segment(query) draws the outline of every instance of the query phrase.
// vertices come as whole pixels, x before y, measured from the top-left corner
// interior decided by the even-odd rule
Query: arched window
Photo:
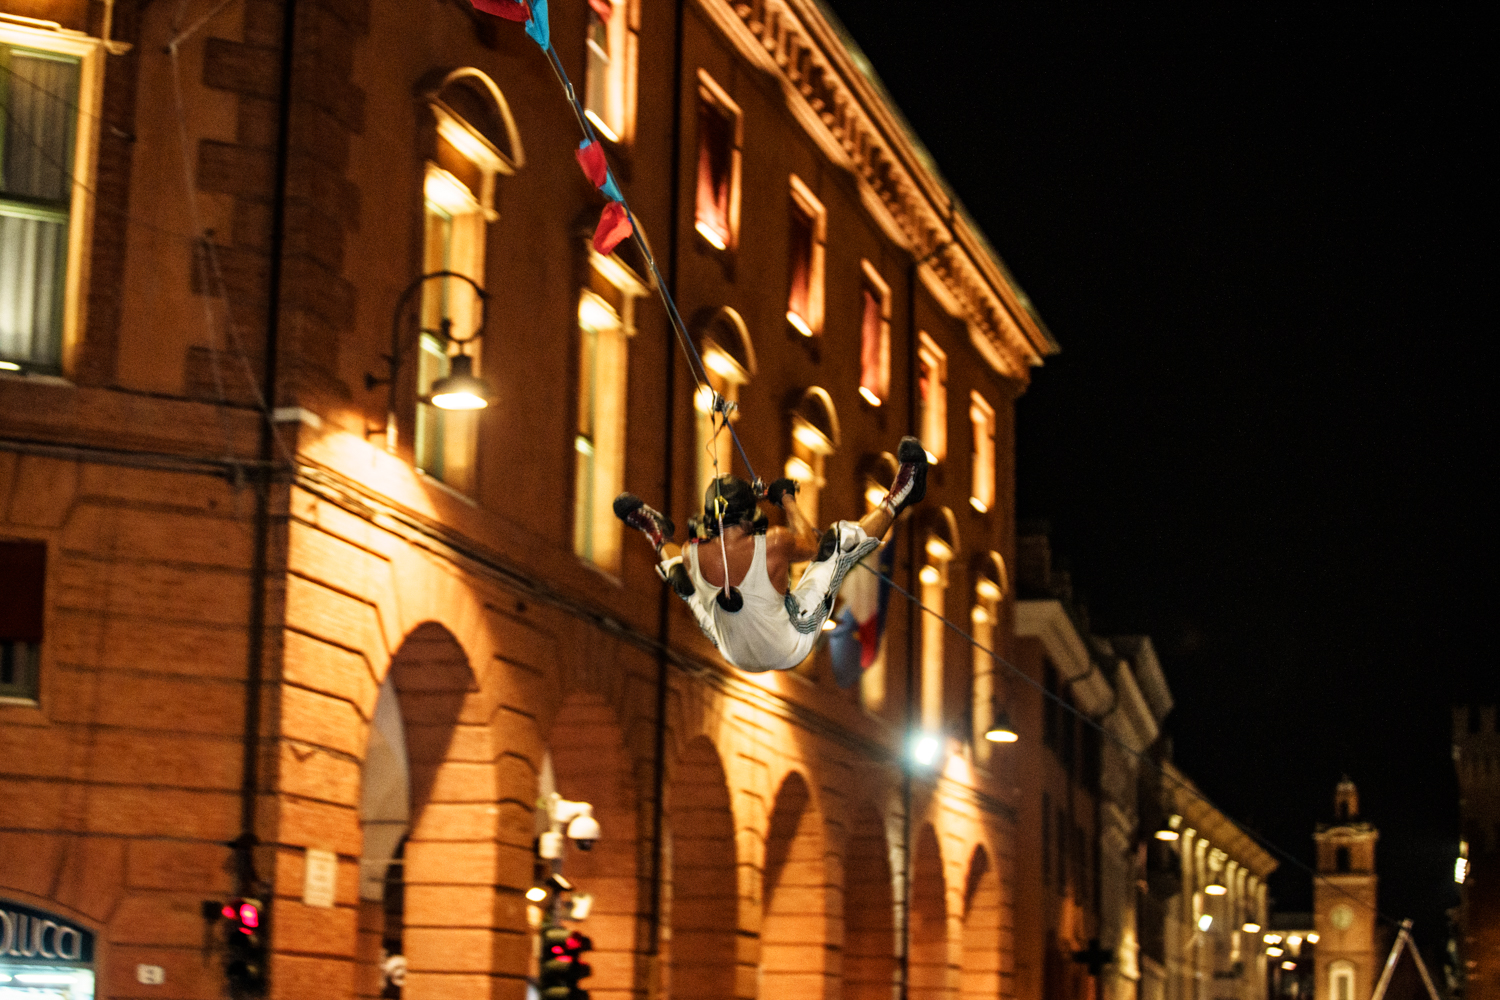
[[[949,578],[949,566],[960,550],[957,523],[950,509],[944,507],[929,513],[924,523],[925,533],[924,549],[926,560],[919,573],[921,603],[933,613],[922,615],[922,639],[920,701],[920,720],[924,732],[935,735],[943,730],[945,721],[944,693],[945,627],[941,617],[945,614],[945,599]]]
[[[1355,968],[1351,962],[1340,960],[1331,964],[1329,968],[1329,1000],[1354,1000],[1355,978]]]
[[[826,457],[837,449],[840,438],[838,418],[830,396],[823,388],[814,386],[806,390],[792,411],[791,457],[786,462],[784,475],[798,482],[801,488],[797,502],[804,516],[815,526],[820,526],[819,505],[821,487],[825,484],[824,472]]]
[[[738,403],[740,390],[756,373],[756,360],[753,346],[744,319],[733,308],[723,307],[711,315],[699,335],[700,350],[708,377],[709,391],[700,389],[695,397],[697,491],[694,502],[703,496],[717,469],[721,475],[734,472],[735,451],[732,438],[727,429],[714,436],[715,419],[712,413],[713,393],[717,393],[730,403]],[[729,419],[732,424],[738,419],[738,412],[732,412]]]
[[[1008,586],[1005,564],[999,553],[990,551],[979,559],[975,575],[974,602],[971,614],[973,635],[976,641],[972,655],[973,742],[977,760],[987,762],[991,755],[994,745],[984,738],[999,711],[1008,711],[1005,686],[997,677],[995,657],[989,650],[994,651],[1003,602]]]
[[[423,273],[453,271],[484,285],[487,225],[499,218],[494,209],[496,176],[513,174],[524,165],[524,150],[507,102],[495,82],[480,70],[465,67],[445,74],[423,93],[433,121],[423,181]],[[462,350],[473,359],[475,374],[481,374],[482,342],[472,341],[462,346],[444,338],[441,331],[449,329],[459,338],[470,338],[480,322],[480,303],[471,286],[459,278],[427,281],[422,290],[420,336],[417,354],[416,466],[424,472],[464,492],[473,491],[478,415],[473,412],[444,411],[421,401],[435,381],[451,373],[451,358]]]
[[[575,448],[575,498],[574,553],[611,573],[618,571],[622,523],[613,515],[611,502],[624,486],[628,343],[634,332],[635,302],[649,291],[639,276],[615,256],[605,257],[590,249],[587,285],[581,290],[578,309],[579,343],[579,383]]]

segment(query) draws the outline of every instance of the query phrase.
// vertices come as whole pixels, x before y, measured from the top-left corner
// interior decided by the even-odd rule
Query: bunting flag
[[[550,50],[550,29],[548,17],[547,0],[533,0],[531,7],[531,17],[524,25],[526,33],[545,51]]]
[[[533,14],[524,0],[471,0],[472,5],[478,10],[513,21],[522,22],[529,20]]]
[[[587,179],[608,198],[613,201],[624,201],[623,197],[609,170],[602,145],[596,140],[584,139],[574,153]]]
[[[876,573],[888,578],[894,567],[896,548],[894,531],[884,546],[862,560],[865,571],[852,572],[846,577],[840,592],[843,605],[828,639],[835,682],[842,688],[852,687],[877,658],[885,629],[891,588],[886,579]]]
[[[620,201],[611,200],[605,207],[593,239],[593,245],[596,251],[606,256],[613,252],[617,245],[632,234],[633,228],[624,204]]]

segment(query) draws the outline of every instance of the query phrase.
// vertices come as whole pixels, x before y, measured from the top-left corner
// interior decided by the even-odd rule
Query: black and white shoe
[[[629,526],[635,528],[645,534],[658,552],[675,533],[675,526],[671,520],[648,505],[638,497],[627,492],[617,496],[613,503],[613,509],[616,516]]]
[[[926,451],[918,438],[907,436],[902,438],[898,448],[897,456],[899,463],[898,471],[886,497],[883,502],[892,512],[893,516],[898,515],[907,507],[921,501],[925,495],[928,464]]]

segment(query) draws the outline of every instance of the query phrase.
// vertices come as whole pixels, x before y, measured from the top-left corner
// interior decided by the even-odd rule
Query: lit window
[[[824,280],[826,225],[826,210],[801,179],[792,174],[789,237],[789,289],[787,313],[788,322],[805,337],[821,334],[824,314]]]
[[[993,744],[984,737],[995,720],[994,714],[996,707],[1005,705],[995,666],[994,651],[1006,579],[1003,561],[998,553],[990,552],[975,586],[974,602],[971,615],[974,644],[972,648],[973,744],[980,762],[987,761],[993,752]]]
[[[983,513],[994,507],[996,490],[995,446],[995,411],[977,391],[971,394],[970,415],[973,441],[971,503],[975,510]]]
[[[798,508],[813,526],[820,526],[819,512],[821,487],[825,484],[824,473],[826,457],[834,452],[839,442],[839,431],[836,413],[828,393],[819,386],[806,391],[792,413],[791,457],[786,462],[784,475],[798,482],[800,488],[797,498]]]
[[[922,642],[920,704],[922,729],[931,732],[942,729],[944,721],[944,688],[945,626],[941,618],[945,613],[945,601],[949,564],[954,555],[953,547],[936,535],[929,535],[925,545],[926,561],[918,575],[922,603],[929,612],[922,615]]]
[[[497,175],[513,175],[524,163],[524,151],[506,100],[492,80],[477,69],[465,68],[451,72],[425,97],[434,122],[433,158],[427,161],[424,179],[423,274],[450,270],[485,285],[487,226],[498,217],[493,208]],[[450,374],[452,357],[462,351],[472,359],[474,375],[482,375],[482,341],[474,338],[482,318],[481,305],[472,285],[459,278],[432,279],[422,285],[421,330],[416,349],[417,398],[414,460],[420,470],[463,492],[473,493],[479,413],[444,410],[423,401],[434,382]],[[443,339],[445,328],[465,345]]]
[[[740,193],[742,118],[739,108],[709,76],[700,70],[698,94],[698,163],[695,219],[697,232],[714,248],[720,250],[733,249],[737,242]]]
[[[635,301],[647,291],[635,275],[616,259],[590,252],[589,285],[580,292],[578,315],[580,353],[575,446],[575,484],[574,553],[610,572],[618,571],[622,523],[613,515],[611,504],[624,482],[628,340],[634,332]]]
[[[46,548],[43,543],[26,541],[0,541],[0,593],[5,596],[0,602],[0,700],[13,699],[36,701],[44,617],[43,605],[46,561]]]
[[[470,284],[454,277],[428,281],[422,289],[422,327],[417,352],[416,466],[424,472],[463,492],[472,492],[478,421],[478,413],[444,410],[423,401],[436,381],[451,373],[451,357],[459,348],[441,335],[446,321],[455,337],[466,338],[475,332],[480,317],[479,303]],[[424,273],[452,270],[481,280],[483,275],[485,218],[469,187],[435,164],[429,164],[425,188]],[[476,340],[463,346],[475,362],[475,373],[479,375],[480,341]]]
[[[62,373],[67,348],[79,327],[90,186],[93,172],[93,136],[97,120],[97,42],[19,23],[0,23],[0,209],[0,370]]]
[[[880,406],[888,396],[890,363],[890,287],[868,261],[862,261],[861,308],[861,377],[859,389],[862,396],[872,406]]]
[[[947,433],[946,355],[926,333],[920,333],[918,349],[918,377],[919,435],[931,462],[936,463],[946,458]]]
[[[628,141],[631,137],[635,109],[637,36],[629,3],[609,0],[588,0],[587,57],[584,112],[598,131],[611,142]]]
[[[744,321],[734,310],[727,307],[720,309],[707,326],[701,338],[700,349],[708,379],[709,391],[699,389],[694,399],[697,434],[697,491],[693,502],[702,497],[714,475],[734,473],[735,450],[729,429],[724,429],[715,434],[717,419],[712,412],[713,393],[717,393],[730,403],[738,403],[741,388],[755,372],[755,356]],[[739,415],[737,409],[729,414],[730,424],[737,422]]]
[[[1330,983],[1329,997],[1333,1000],[1353,1000],[1355,981],[1355,971],[1353,965],[1346,961],[1340,961],[1332,964],[1329,971]]]

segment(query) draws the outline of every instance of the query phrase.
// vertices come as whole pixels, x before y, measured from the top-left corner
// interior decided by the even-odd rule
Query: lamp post
[[[491,395],[490,387],[484,380],[473,376],[473,361],[464,351],[464,346],[478,338],[487,325],[488,293],[472,278],[457,271],[443,270],[425,274],[414,280],[400,295],[393,315],[390,353],[386,357],[389,367],[388,377],[380,378],[368,373],[365,377],[366,389],[373,389],[380,384],[389,386],[385,429],[386,451],[395,454],[397,443],[397,415],[396,410],[397,378],[403,354],[415,341],[403,346],[401,339],[401,319],[413,295],[429,281],[438,278],[455,278],[469,283],[481,303],[479,326],[466,338],[453,337],[451,321],[444,316],[437,331],[419,327],[416,336],[426,333],[440,337],[445,344],[458,344],[460,353],[452,358],[450,373],[433,384],[427,398],[431,404],[445,410],[473,410],[485,408]]]

